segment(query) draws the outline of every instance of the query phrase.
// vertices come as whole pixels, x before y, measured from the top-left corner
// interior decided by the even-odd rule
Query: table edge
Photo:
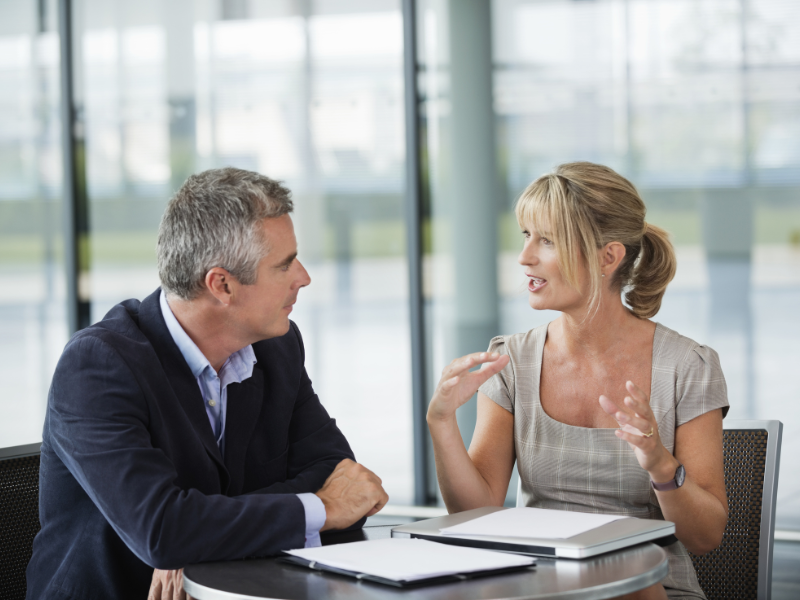
[[[623,580],[615,581],[591,588],[591,590],[583,589],[569,590],[552,597],[561,600],[587,600],[587,594],[591,594],[592,600],[605,600],[647,588],[658,583],[669,574],[669,562],[667,553],[659,546],[651,544],[661,552],[662,559],[658,566],[646,573]],[[206,600],[286,600],[278,598],[271,598],[264,596],[253,596],[219,590],[196,583],[184,574],[183,581],[183,587],[185,592],[195,598]],[[508,599],[496,599],[503,600],[536,600],[536,597],[516,596]],[[642,579],[646,581],[646,585],[641,586]]]

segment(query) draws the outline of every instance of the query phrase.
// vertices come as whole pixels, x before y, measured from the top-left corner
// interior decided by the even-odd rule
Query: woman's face
[[[562,275],[558,263],[555,245],[549,235],[546,227],[541,232],[529,225],[523,232],[524,242],[523,249],[518,258],[518,262],[524,267],[524,272],[528,279],[529,305],[536,310],[550,309],[565,312],[586,307],[588,293],[582,293],[569,285]],[[578,273],[579,287],[588,291],[588,273],[582,264]]]

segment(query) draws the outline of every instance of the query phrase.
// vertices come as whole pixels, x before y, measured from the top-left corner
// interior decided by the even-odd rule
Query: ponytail
[[[641,244],[641,250],[629,282],[629,288],[625,295],[626,301],[635,315],[641,318],[649,318],[653,316],[659,311],[664,294],[668,285],[674,277],[676,272],[676,259],[673,247],[666,231],[656,226],[645,223],[645,229]]]

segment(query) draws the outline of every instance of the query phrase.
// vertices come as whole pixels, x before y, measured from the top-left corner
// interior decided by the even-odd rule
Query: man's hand
[[[351,525],[364,516],[371,516],[380,511],[390,498],[381,486],[382,480],[371,471],[359,464],[349,459],[344,459],[337,465],[320,490],[316,494],[322,501],[326,510],[326,521],[321,531],[333,529],[343,529]]]
[[[148,596],[148,600],[193,600],[191,596],[187,595],[183,589],[183,569],[177,570],[163,570],[155,569],[153,575],[151,585]]]

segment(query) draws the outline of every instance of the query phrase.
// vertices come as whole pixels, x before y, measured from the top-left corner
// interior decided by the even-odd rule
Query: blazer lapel
[[[150,341],[163,367],[171,386],[194,430],[201,440],[207,452],[217,465],[221,479],[221,489],[225,490],[230,485],[230,477],[215,439],[204,405],[201,392],[195,378],[168,330],[161,311],[159,296],[161,288],[142,301],[140,308],[140,328]]]
[[[231,478],[229,490],[230,495],[240,495],[244,482],[245,455],[263,406],[264,398],[264,373],[256,364],[253,369],[253,375],[240,383],[229,384],[227,388],[227,402],[225,432],[225,454],[224,461]]]

